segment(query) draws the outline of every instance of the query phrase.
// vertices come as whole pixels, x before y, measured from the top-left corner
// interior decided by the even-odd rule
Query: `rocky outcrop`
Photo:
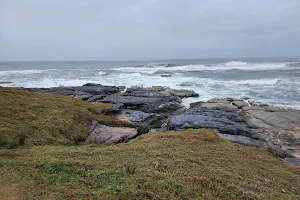
[[[137,131],[135,128],[119,127],[111,127],[99,124],[97,121],[93,121],[92,125],[90,128],[90,135],[86,138],[85,143],[85,144],[89,144],[91,143],[109,145],[118,143],[122,142],[126,142],[133,138],[137,136]]]
[[[184,130],[190,128],[209,128],[214,130],[221,137],[231,141],[247,145],[255,146],[269,150],[271,149],[277,152],[283,152],[280,158],[286,162],[297,164],[300,157],[300,111],[292,109],[285,109],[271,106],[264,104],[230,98],[225,98],[221,99],[217,98],[209,100],[206,102],[196,102],[191,104],[189,109],[184,108],[181,104],[181,98],[199,96],[195,92],[186,90],[174,90],[169,88],[158,86],[154,86],[150,88],[144,88],[137,86],[125,89],[124,87],[104,86],[97,84],[90,83],[82,86],[76,87],[38,88],[21,88],[24,90],[43,93],[67,95],[79,99],[90,102],[96,102],[110,103],[114,104],[113,112],[119,119],[131,122],[135,124],[137,128],[109,127],[93,122],[90,136],[86,139],[85,143],[112,144],[122,142],[126,142],[140,134],[157,131],[180,130]],[[290,155],[290,158],[286,156],[282,158],[282,155]]]
[[[169,115],[183,113],[185,110],[181,104],[183,96],[188,96],[195,95],[193,91],[183,90],[175,90],[172,92],[169,87],[155,86],[148,88],[146,88],[135,86],[125,89],[125,87],[107,86],[100,85],[100,84],[89,83],[82,86],[76,87],[67,87],[45,88],[20,88],[27,91],[38,92],[49,94],[58,94],[70,96],[73,96],[74,98],[90,102],[95,102],[110,103],[114,104],[113,109],[114,112],[120,119],[133,122],[137,127],[140,134],[149,132],[152,129],[159,129],[166,123]],[[181,95],[180,97],[175,95],[177,94]]]
[[[249,131],[250,131],[244,123],[242,117],[238,114],[231,110],[226,109],[226,107],[221,107],[218,109],[212,109],[204,107],[200,107],[198,108],[192,108],[187,111],[186,114],[180,115],[171,116],[168,125],[169,129],[181,130],[189,128],[209,128],[217,131],[223,133],[232,134],[236,135],[237,134],[249,135]]]
[[[184,114],[171,116],[168,121],[168,125],[169,129],[182,130],[188,128],[210,128],[216,131],[222,137],[232,141],[260,147],[273,149],[277,151],[281,151],[300,159],[300,111],[289,109],[280,109],[278,108],[264,105],[260,106],[258,105],[252,106],[243,101],[233,101],[226,99],[213,99],[206,102],[200,102],[191,104],[191,108],[187,110]]]

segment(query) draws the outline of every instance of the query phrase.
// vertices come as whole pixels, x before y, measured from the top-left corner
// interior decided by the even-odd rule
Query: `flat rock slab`
[[[206,108],[218,110],[221,109],[221,110],[225,108],[225,109],[229,110],[236,111],[239,109],[235,106],[227,103],[211,103],[199,102],[197,103],[198,102],[191,104],[191,107],[196,108]]]
[[[198,96],[200,95],[195,92],[191,90],[175,89],[170,89],[168,90],[167,91],[167,92],[174,96],[177,96],[181,98],[194,97],[200,97]]]
[[[233,101],[232,104],[236,106],[240,109],[241,109],[245,106],[248,106],[248,103],[244,101]]]
[[[91,133],[85,140],[85,144],[89,144],[91,143],[108,145],[120,143],[129,141],[131,139],[137,136],[137,131],[135,128],[119,127],[111,127],[104,125],[98,124],[98,123],[94,121],[93,124],[90,129]]]
[[[284,112],[267,112],[255,110],[249,110],[251,111],[247,111],[247,112],[256,118],[261,120],[265,123],[274,127],[276,127],[287,130],[294,130],[299,128],[300,124],[300,117],[299,112],[288,112],[290,111]]]
[[[250,106],[248,105],[241,108],[243,109],[241,110],[245,111],[254,110],[265,111],[265,108],[260,106]]]
[[[214,98],[209,100],[206,102],[211,103],[217,103],[230,104],[231,103],[230,99],[224,98],[225,99],[219,98]]]

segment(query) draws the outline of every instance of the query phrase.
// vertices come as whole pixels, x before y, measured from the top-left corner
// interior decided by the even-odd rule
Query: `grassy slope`
[[[4,199],[9,196],[18,199],[73,199],[165,199],[300,199],[300,169],[290,167],[275,158],[269,153],[256,148],[240,146],[216,137],[213,132],[206,130],[189,130],[184,132],[174,132],[146,134],[128,143],[111,146],[79,146],[75,147],[57,146],[37,146],[28,148],[0,151],[0,196]],[[164,163],[165,168],[156,165],[160,162]]]
[[[0,147],[13,147],[18,145],[20,138],[25,137],[25,145],[37,145],[54,144],[69,145],[78,143],[87,137],[90,124],[92,119],[95,119],[104,124],[115,126],[124,125],[124,122],[121,122],[114,117],[102,114],[113,107],[111,104],[93,104],[77,100],[71,97],[67,97],[58,95],[50,95],[26,92],[10,88],[0,87]]]
[[[107,124],[116,125],[121,125],[114,117],[101,114],[104,109],[111,109],[109,105],[102,104],[96,105],[75,100],[67,97],[23,92],[6,88],[0,88],[1,93],[0,98],[1,109],[0,114],[0,134],[2,142],[4,137],[11,138],[16,134],[26,134],[27,147],[12,149],[0,148],[0,199],[300,199],[300,169],[293,168],[276,159],[269,153],[256,148],[241,146],[216,137],[213,132],[204,129],[181,132],[153,133],[141,136],[125,144],[109,146],[65,146],[73,143],[70,136],[85,135],[91,118],[97,117],[99,121]],[[41,146],[29,146],[34,143],[42,144],[52,144]],[[43,128],[38,128],[41,124]]]

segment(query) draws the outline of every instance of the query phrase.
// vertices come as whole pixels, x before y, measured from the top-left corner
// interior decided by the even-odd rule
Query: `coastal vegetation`
[[[31,146],[34,145],[74,145],[83,141],[88,135],[92,119],[97,120],[99,123],[111,126],[135,126],[127,122],[120,121],[114,116],[108,113],[111,111],[113,105],[100,103],[94,104],[77,100],[73,98],[59,95],[52,95],[29,92],[3,87],[0,87],[0,135],[0,147],[10,148],[21,145]]]
[[[109,126],[135,126],[129,122],[119,121],[115,116],[111,114],[112,104],[86,102],[69,97],[51,94],[41,94],[0,87],[0,184],[0,199],[126,199],[292,199],[300,199],[300,169],[288,165],[274,157],[271,153],[258,148],[242,146],[217,137],[214,132],[208,129],[189,129],[183,132],[172,131],[151,133],[142,135],[128,142],[109,146],[92,144],[84,146],[81,142],[89,135],[89,129],[92,119]]]

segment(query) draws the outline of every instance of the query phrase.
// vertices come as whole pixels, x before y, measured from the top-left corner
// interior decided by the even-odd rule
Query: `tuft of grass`
[[[74,99],[75,98],[58,95],[33,93],[5,87],[0,87],[0,147],[11,148],[19,146],[46,145],[72,145],[77,144],[84,140],[89,135],[89,129],[92,119],[97,120],[99,123],[111,126],[133,126],[133,124],[120,121],[114,116],[106,114],[112,109],[112,104],[94,103],[94,104]]]
[[[242,199],[300,199],[300,169],[291,167],[276,158],[269,152],[252,147],[247,147],[232,143],[217,137],[212,131],[204,129],[190,130],[182,132],[172,132],[145,134],[127,143],[110,146],[34,146],[29,148],[7,149],[0,150],[0,160],[2,164],[0,168],[0,199],[37,199],[155,199],[223,199],[227,200]]]

